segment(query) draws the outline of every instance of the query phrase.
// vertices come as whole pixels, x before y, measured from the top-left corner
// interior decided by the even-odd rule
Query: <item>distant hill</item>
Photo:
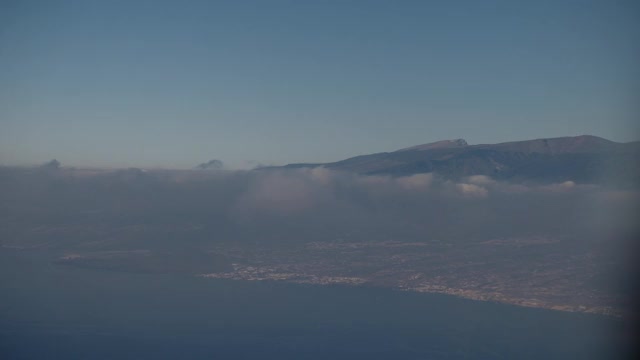
[[[468,146],[468,143],[463,139],[456,139],[454,140],[444,140],[431,143],[423,144],[397,150],[398,152],[403,151],[413,151],[420,150],[418,151],[435,149],[452,148],[458,148]]]
[[[221,169],[225,166],[224,165],[222,161],[215,159],[213,159],[209,161],[208,162],[199,164],[195,168],[199,170],[214,170]]]
[[[640,142],[620,143],[594,136],[585,135],[573,137],[563,137],[491,144],[469,145],[464,139],[447,140],[405,148],[392,152],[385,152],[358,156],[335,162],[320,164],[288,164],[285,168],[324,167],[331,169],[374,175],[380,174],[398,176],[432,172],[448,179],[456,179],[473,175],[486,175],[497,179],[524,182],[554,182],[571,180],[581,183],[596,183],[623,186],[637,186],[640,182]]]

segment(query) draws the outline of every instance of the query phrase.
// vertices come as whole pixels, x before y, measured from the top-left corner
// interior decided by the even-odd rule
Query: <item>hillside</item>
[[[464,139],[448,140],[415,146],[394,151],[358,156],[335,162],[322,164],[288,164],[286,168],[312,167],[323,166],[331,169],[355,172],[370,175],[382,175],[403,176],[412,174],[433,172],[447,179],[458,179],[465,176],[480,175],[490,176],[496,179],[523,182],[557,182],[570,180],[582,183],[596,183],[629,187],[639,183],[640,175],[640,142],[620,143],[594,136],[584,136],[552,138],[491,144],[468,145]]]

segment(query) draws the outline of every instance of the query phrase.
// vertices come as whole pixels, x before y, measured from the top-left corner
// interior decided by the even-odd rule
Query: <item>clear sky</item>
[[[234,168],[254,165],[330,161],[365,153],[380,152],[443,139],[464,138],[470,143],[488,143],[544,137],[591,134],[619,141],[638,140],[638,98],[640,94],[640,6],[634,1],[489,1],[314,0],[148,1],[56,1],[2,0],[0,4],[0,164],[37,164],[55,157],[67,166],[156,166],[188,168],[211,159],[219,159]]]

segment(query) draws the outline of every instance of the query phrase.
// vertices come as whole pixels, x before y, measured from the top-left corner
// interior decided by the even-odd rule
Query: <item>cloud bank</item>
[[[136,224],[154,222],[169,224],[196,224],[203,229],[207,241],[305,241],[332,240],[345,237],[360,240],[402,240],[419,241],[433,239],[456,241],[527,235],[581,236],[590,237],[607,232],[634,228],[628,214],[637,214],[638,194],[634,192],[612,191],[595,186],[568,181],[556,184],[528,185],[497,181],[486,176],[472,176],[456,182],[444,180],[433,174],[420,174],[403,177],[366,176],[320,168],[308,169],[271,169],[248,171],[140,171],[135,169],[89,173],[73,170],[45,174],[16,169],[3,169],[0,173],[0,185],[4,190],[0,196],[0,217],[6,222],[21,218],[63,223],[86,222],[101,224]]]

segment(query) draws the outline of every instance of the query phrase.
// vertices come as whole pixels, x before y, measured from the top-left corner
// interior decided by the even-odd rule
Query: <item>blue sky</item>
[[[188,168],[210,159],[220,159],[234,169],[261,164],[332,161],[359,154],[386,151],[441,139],[464,138],[470,143],[488,143],[544,137],[593,134],[621,142],[639,139],[637,100],[639,92],[640,9],[633,1],[347,1],[239,1],[5,1],[0,4],[0,164],[37,164],[55,157],[67,166],[155,166]]]

